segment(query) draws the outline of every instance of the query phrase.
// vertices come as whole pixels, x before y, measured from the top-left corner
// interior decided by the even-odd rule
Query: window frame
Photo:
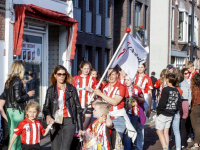
[[[188,43],[188,17],[189,19],[188,15],[188,11],[184,9],[179,9],[178,14],[179,12],[178,17],[178,23],[179,27],[178,32],[178,42],[184,42]],[[180,19],[180,13],[183,13],[183,38],[181,41],[179,38],[180,24],[179,17]]]

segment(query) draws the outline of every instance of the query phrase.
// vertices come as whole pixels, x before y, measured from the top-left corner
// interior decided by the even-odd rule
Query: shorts
[[[170,128],[173,116],[165,116],[161,114],[157,117],[156,118],[155,123],[156,129],[160,130],[164,130],[164,128]]]
[[[39,144],[39,143],[31,145],[26,144],[22,144],[22,150],[41,150],[41,148]]]

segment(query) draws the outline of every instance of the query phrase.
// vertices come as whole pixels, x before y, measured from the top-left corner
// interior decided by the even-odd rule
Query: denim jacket
[[[190,85],[187,81],[183,80],[179,85],[179,87],[183,92],[181,99],[188,99],[189,106],[191,106],[191,92]]]

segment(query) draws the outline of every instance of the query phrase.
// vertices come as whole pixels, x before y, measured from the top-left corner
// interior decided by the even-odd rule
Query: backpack
[[[122,142],[122,141],[119,134],[118,133],[115,128],[111,129],[110,130],[107,126],[106,129],[106,135],[109,142],[110,148],[112,150],[124,150],[124,148]],[[90,124],[90,128],[92,131],[92,126],[94,119]]]

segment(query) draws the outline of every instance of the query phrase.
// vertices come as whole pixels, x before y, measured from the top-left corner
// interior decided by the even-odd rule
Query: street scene
[[[1,66],[0,77],[0,150],[200,150],[200,45],[200,30],[200,0],[0,0],[0,62]]]

